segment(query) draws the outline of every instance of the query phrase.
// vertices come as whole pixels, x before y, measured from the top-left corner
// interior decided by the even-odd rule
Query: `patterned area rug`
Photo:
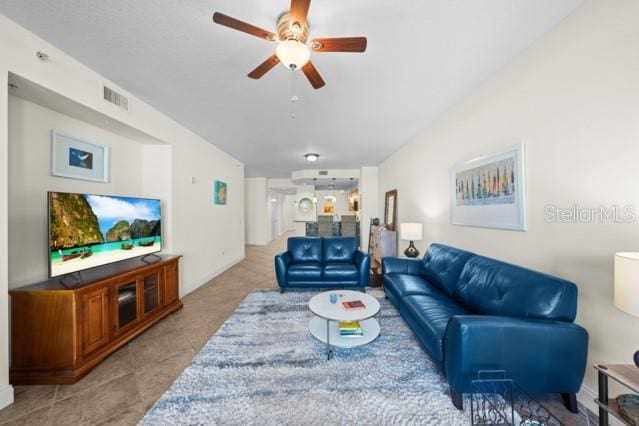
[[[330,362],[326,359],[325,346],[313,338],[308,331],[308,324],[313,315],[308,308],[308,300],[318,292],[288,292],[282,295],[276,290],[257,290],[249,295],[142,420],[141,425],[194,424],[314,425],[325,424],[403,424],[455,425],[469,424],[469,414],[455,410],[448,395],[448,386],[441,374],[422,349],[395,309],[380,291],[369,292],[382,303],[381,336],[371,344],[353,349],[336,349]]]

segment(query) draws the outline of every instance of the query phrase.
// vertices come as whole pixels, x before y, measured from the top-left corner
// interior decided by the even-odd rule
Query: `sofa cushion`
[[[358,281],[359,277],[358,275],[358,271],[355,265],[351,263],[331,263],[329,264],[325,264],[323,268],[323,279],[329,281]]]
[[[469,252],[441,244],[431,244],[422,261],[421,275],[452,297],[463,268],[465,264],[473,255]]]
[[[287,245],[288,251],[291,257],[291,264],[304,263],[318,263],[322,262],[322,239],[317,237],[292,237],[288,239]]]
[[[288,281],[296,282],[297,281],[320,281],[322,278],[322,267],[320,263],[301,263],[290,265],[287,271],[287,275]]]
[[[383,275],[383,283],[384,289],[393,295],[398,300],[404,296],[421,294],[441,297],[445,297],[444,293],[420,276],[397,273],[391,273]]]
[[[577,289],[576,285],[566,280],[496,260],[480,256],[473,256],[465,265],[455,292],[454,298],[468,309],[481,314],[490,315],[545,319],[571,322],[575,320],[577,304]]]
[[[450,319],[455,315],[469,315],[468,311],[457,304],[451,299],[444,296],[443,297],[424,295],[411,295],[401,298],[401,310],[405,319],[417,336],[422,344],[437,363],[443,363],[443,341],[446,328]]]
[[[322,244],[322,261],[325,263],[354,263],[354,257],[358,246],[356,237],[324,237]]]

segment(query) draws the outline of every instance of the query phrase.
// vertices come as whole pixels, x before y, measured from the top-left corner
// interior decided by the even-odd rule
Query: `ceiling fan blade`
[[[221,13],[215,12],[213,16],[213,21],[218,24],[244,32],[269,41],[275,41],[277,38],[276,34],[272,32],[252,25]]]
[[[280,62],[276,55],[274,54],[266,60],[252,71],[247,76],[254,79],[258,79],[260,78]]]
[[[305,26],[307,19],[308,12],[310,7],[310,0],[291,0],[290,13],[291,19],[291,23],[297,22],[303,27]]]
[[[346,37],[342,38],[315,38],[311,40],[311,46],[313,51],[320,52],[365,52],[367,45],[367,41],[366,37]]]
[[[315,67],[311,61],[309,61],[301,68],[304,73],[308,79],[314,89],[319,89],[325,85],[324,81]]]

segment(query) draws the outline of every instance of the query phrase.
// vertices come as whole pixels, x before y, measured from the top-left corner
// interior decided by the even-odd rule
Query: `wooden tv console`
[[[74,384],[110,354],[131,340],[164,317],[182,307],[179,297],[179,260],[181,256],[163,255],[153,263],[145,263],[139,258],[124,261],[82,272],[83,283],[64,284],[58,278],[11,290],[11,342],[12,364],[10,371],[10,382],[14,385],[53,384]]]

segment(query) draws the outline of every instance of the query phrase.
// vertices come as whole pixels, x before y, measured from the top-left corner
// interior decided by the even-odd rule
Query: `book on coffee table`
[[[345,330],[356,330],[361,328],[360,322],[358,321],[340,321],[339,323],[339,327],[340,331]]]
[[[363,336],[363,331],[359,321],[340,321],[338,326],[341,337],[359,337]]]
[[[360,300],[355,300],[353,301],[346,301],[342,302],[343,305],[346,310],[354,310],[365,309],[365,304]]]

